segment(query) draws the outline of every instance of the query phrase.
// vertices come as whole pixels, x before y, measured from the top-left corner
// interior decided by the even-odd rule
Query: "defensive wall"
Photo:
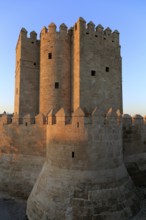
[[[91,203],[86,201],[88,192],[88,188],[92,187],[91,181],[86,185],[88,175],[94,176],[97,171],[100,177],[94,187],[99,190],[97,195],[101,194],[100,189],[106,188],[106,199],[109,192],[117,196],[113,188],[122,187],[123,181],[127,178],[131,181],[128,176],[126,177],[126,170],[123,172],[123,154],[124,156],[124,162],[132,179],[137,186],[146,185],[145,179],[146,167],[145,168],[146,160],[145,146],[146,136],[146,118],[139,115],[132,116],[126,114],[121,117],[120,112],[103,114],[103,112],[97,108],[93,111],[92,115],[87,117],[83,110],[79,108],[70,118],[62,108],[55,114],[53,110],[50,111],[47,118],[43,114],[39,114],[33,119],[29,114],[21,118],[17,115],[10,116],[4,113],[0,118],[0,159],[1,179],[0,190],[8,196],[26,199],[29,195],[37,179],[37,181],[32,193],[37,189],[38,193],[38,197],[45,201],[45,197],[51,189],[53,197],[57,198],[58,188],[61,187],[56,185],[60,184],[58,177],[63,179],[62,183],[64,188],[69,190],[68,193],[74,195],[75,202],[74,206],[79,202],[82,207],[84,202]],[[72,186],[74,178],[79,181],[77,177],[79,177],[84,174],[84,181],[78,185],[76,189]],[[42,209],[41,204],[37,203],[37,205],[32,203],[30,207],[34,205],[33,210]],[[113,200],[107,203],[105,209],[112,206]],[[127,183],[126,187],[134,187],[131,183]],[[89,205],[81,208],[85,210],[89,209]],[[68,173],[59,174],[62,169]],[[51,173],[45,176],[44,172]],[[71,207],[77,211],[77,207]],[[96,159],[96,163],[91,163]],[[47,156],[46,153],[46,145],[47,147]],[[120,178],[119,182],[116,178]],[[112,174],[114,169],[114,175]],[[104,199],[104,196],[100,195]],[[46,206],[48,204],[46,200]],[[59,201],[57,203],[63,203]],[[124,176],[122,177],[122,172]]]
[[[46,149],[46,126],[44,125],[43,118],[37,117],[32,119],[29,115],[23,118],[19,118],[18,116],[11,117],[4,114],[0,119],[0,185],[1,197],[4,194],[10,197],[18,197],[22,199],[27,199],[40,171],[42,166],[44,162]]]
[[[123,117],[123,145],[124,157],[124,161],[130,175],[137,186],[146,186],[146,178],[145,180],[146,174],[146,118],[145,116],[143,117],[140,115],[131,116],[127,114],[126,113]]]

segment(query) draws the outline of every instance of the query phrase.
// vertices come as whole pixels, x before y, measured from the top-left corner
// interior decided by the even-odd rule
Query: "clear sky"
[[[52,22],[56,22],[57,28],[61,23],[65,23],[69,27],[73,26],[80,16],[84,18],[87,22],[92,21],[97,25],[100,24],[106,28],[109,26],[113,31],[116,29],[120,32],[120,39],[122,60],[123,90],[123,102],[124,112],[132,115],[137,114],[146,115],[146,0],[22,0],[1,0],[0,3],[0,75],[0,112],[6,111],[9,112],[13,112],[14,98],[15,68],[15,48],[20,30],[24,26],[29,33],[34,30],[38,33],[38,38],[42,28]]]

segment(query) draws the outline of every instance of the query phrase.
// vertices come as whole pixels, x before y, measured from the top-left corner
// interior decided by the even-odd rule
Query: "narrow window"
[[[75,153],[73,151],[72,153],[72,158],[76,157],[75,156]]]
[[[34,63],[33,63],[35,67],[36,65],[35,61]]]
[[[96,71],[95,70],[91,70],[91,76],[96,76]]]
[[[106,72],[109,72],[109,67],[107,67],[105,68]]]
[[[59,82],[55,82],[55,89],[58,89],[59,87]]]
[[[79,122],[77,122],[77,128],[79,128]]]
[[[34,41],[30,42],[33,44],[34,44]]]
[[[25,122],[25,126],[27,126],[27,122]]]
[[[48,59],[52,59],[52,53],[48,53]]]

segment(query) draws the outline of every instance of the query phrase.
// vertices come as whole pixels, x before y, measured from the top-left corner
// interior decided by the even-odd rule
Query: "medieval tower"
[[[135,191],[134,185],[126,169],[123,159],[122,106],[122,70],[119,39],[119,33],[117,30],[113,31],[109,28],[104,29],[101,25],[95,26],[93,22],[86,23],[83,17],[79,19],[72,28],[68,29],[65,24],[61,24],[58,31],[55,23],[51,23],[48,28],[44,27],[40,34],[40,40],[37,39],[37,34],[33,31],[27,37],[27,32],[23,27],[20,33],[16,49],[16,58],[15,103],[14,115],[12,121],[12,129],[19,127],[32,136],[32,140],[30,147],[38,143],[42,146],[42,139],[44,140],[46,148],[46,159],[41,172],[28,199],[27,206],[27,215],[29,220],[99,220],[103,219],[108,220],[130,220],[139,210],[139,201]],[[44,134],[43,138],[39,140],[40,130]],[[23,120],[21,127],[20,125],[20,118]],[[35,117],[35,121],[30,120]]]
[[[14,112],[22,116],[29,114],[36,115],[40,113],[47,115],[50,110],[58,111],[62,106],[69,115],[80,106],[84,110],[86,114],[90,114],[96,106],[101,106],[103,111],[105,111],[112,106],[119,109],[122,113],[122,88],[121,65],[121,61],[119,39],[119,35],[118,31],[112,32],[109,27],[104,31],[102,26],[98,25],[95,31],[95,26],[93,22],[88,23],[86,28],[86,22],[81,17],[72,29],[68,30],[65,24],[60,25],[60,30],[56,31],[56,26],[53,22],[47,27],[49,29],[43,28],[40,35],[40,40],[38,40],[35,32],[34,31],[30,33],[30,38],[27,37],[27,32],[24,28],[21,30],[16,49],[16,72],[15,95],[15,107]]]

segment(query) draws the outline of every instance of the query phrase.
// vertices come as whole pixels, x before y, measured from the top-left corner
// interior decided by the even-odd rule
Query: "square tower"
[[[95,28],[94,22],[90,22],[86,25],[84,18],[79,18],[78,22],[74,26],[73,36],[72,57],[73,68],[72,69],[72,107],[74,112],[79,106],[85,110],[85,112],[90,114],[96,106],[100,106],[103,111],[105,111],[111,107],[119,108],[122,113],[122,80],[121,61],[119,39],[119,35],[118,31],[112,32],[110,28],[103,30],[103,26],[99,25]]]

